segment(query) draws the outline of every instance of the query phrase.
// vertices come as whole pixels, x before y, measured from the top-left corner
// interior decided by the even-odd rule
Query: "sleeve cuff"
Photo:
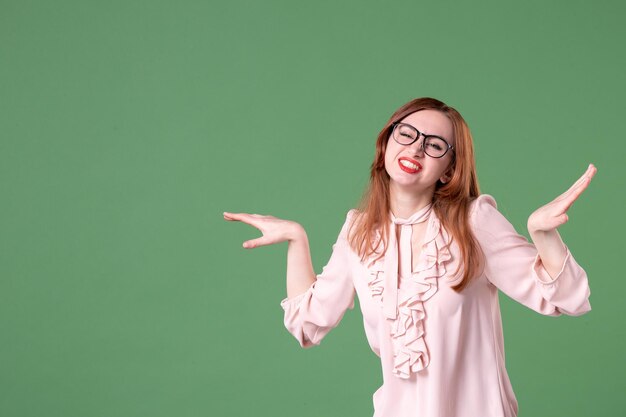
[[[571,255],[569,250],[566,246],[566,256],[561,267],[559,272],[554,278],[550,276],[543,265],[542,261],[538,254],[536,255],[532,266],[532,270],[535,276],[536,280],[540,283],[544,285],[552,285],[559,279],[563,272],[569,260]]]
[[[303,293],[294,297],[290,298],[287,297],[283,299],[280,303],[281,307],[286,311],[293,308],[298,306],[304,297],[310,290],[310,289]]]

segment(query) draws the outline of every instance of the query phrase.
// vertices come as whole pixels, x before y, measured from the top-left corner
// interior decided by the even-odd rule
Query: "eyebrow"
[[[418,129],[412,125],[408,123],[404,122],[398,122],[398,124],[403,124],[411,127],[417,131],[421,133],[426,137],[436,137],[444,140],[447,142],[448,140],[443,137],[443,136],[431,134],[424,133],[422,130]]]

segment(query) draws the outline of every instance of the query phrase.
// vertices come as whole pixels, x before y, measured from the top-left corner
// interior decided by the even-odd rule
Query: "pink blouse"
[[[456,244],[447,245],[450,239],[433,210],[428,216],[425,236],[416,270],[397,277],[398,287],[392,296],[398,307],[393,318],[384,312],[385,282],[385,260],[361,262],[360,258],[350,247],[346,239],[349,223],[355,211],[349,210],[330,259],[315,282],[304,294],[282,301],[285,326],[303,348],[318,345],[326,334],[339,323],[346,310],[354,307],[354,294],[358,294],[366,336],[371,348],[381,359],[383,384],[373,395],[374,417],[513,417],[518,415],[518,405],[505,368],[504,342],[498,296],[498,289],[524,305],[542,314],[552,316],[566,315],[579,316],[591,310],[589,301],[590,291],[585,271],[578,265],[569,251],[558,275],[553,280],[543,266],[534,245],[521,236],[497,209],[495,200],[490,195],[481,195],[470,206],[470,225],[485,255],[486,262],[483,271],[460,294],[451,289],[462,277],[452,275],[456,269],[460,255]]]

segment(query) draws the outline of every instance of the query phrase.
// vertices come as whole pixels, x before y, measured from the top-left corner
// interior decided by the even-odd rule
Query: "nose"
[[[423,155],[424,153],[424,138],[423,134],[420,133],[420,137],[412,144],[410,146],[414,154],[419,155]]]

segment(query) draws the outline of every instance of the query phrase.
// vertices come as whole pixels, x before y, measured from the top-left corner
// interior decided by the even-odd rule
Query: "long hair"
[[[370,171],[370,180],[358,206],[358,210],[349,228],[349,242],[351,247],[363,260],[377,253],[382,243],[379,260],[386,251],[390,222],[390,178],[385,168],[385,154],[388,141],[392,132],[392,124],[398,122],[410,114],[425,109],[440,111],[448,117],[452,124],[455,143],[451,165],[453,172],[451,179],[445,183],[437,182],[433,197],[433,209],[440,221],[442,226],[452,237],[460,249],[461,257],[455,276],[462,267],[463,279],[452,288],[458,292],[462,291],[473,277],[477,275],[482,263],[482,251],[471,230],[469,223],[469,204],[480,195],[476,172],[472,137],[469,128],[459,112],[436,99],[427,97],[412,100],[395,111],[378,135],[374,159]],[[378,230],[382,239],[376,239],[376,245],[373,244]]]

